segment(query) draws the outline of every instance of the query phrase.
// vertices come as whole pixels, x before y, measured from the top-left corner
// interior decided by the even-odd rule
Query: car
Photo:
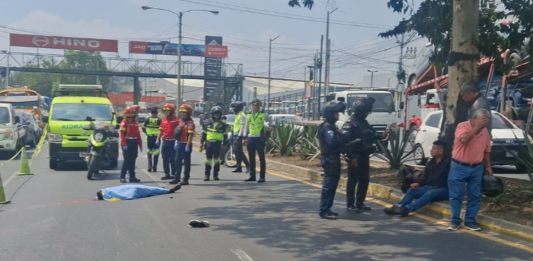
[[[25,130],[20,123],[20,117],[16,115],[12,105],[8,103],[0,103],[0,153],[5,153],[11,156],[16,154],[20,148],[20,147],[24,145],[22,139],[25,135]]]
[[[515,165],[520,172],[524,168],[514,160],[516,153],[521,146],[525,146],[523,130],[515,125],[503,115],[492,110],[492,126],[491,163],[494,165]],[[414,151],[415,163],[423,165],[427,162],[433,142],[438,139],[441,125],[443,120],[442,111],[440,110],[428,114],[421,125],[420,130],[416,135]]]

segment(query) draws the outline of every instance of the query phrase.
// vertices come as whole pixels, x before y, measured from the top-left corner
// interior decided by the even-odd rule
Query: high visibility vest
[[[262,134],[264,129],[264,126],[266,118],[266,114],[263,112],[260,112],[256,113],[250,113],[248,116],[248,129],[249,131],[248,136],[251,137],[261,137]]]
[[[243,113],[242,111],[238,113],[234,121],[233,128],[233,135],[238,135],[240,133],[241,129],[241,121],[243,116],[245,116],[244,111]]]
[[[159,118],[156,118],[150,117],[146,120],[148,120],[148,122],[146,125],[146,132],[148,136],[154,136],[159,134],[160,132]]]
[[[226,131],[226,125],[222,123],[212,123],[207,126],[206,131],[206,140],[209,141],[223,141],[224,139],[224,135]]]

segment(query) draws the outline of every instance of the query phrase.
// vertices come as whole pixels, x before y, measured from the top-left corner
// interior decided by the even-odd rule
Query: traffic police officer
[[[212,118],[211,122],[207,123],[202,133],[201,145],[205,147],[206,153],[205,172],[205,176],[204,181],[209,181],[212,167],[213,165],[213,176],[214,180],[219,180],[220,162],[220,157],[221,145],[224,140],[225,135],[227,130],[227,124],[221,121],[222,113],[222,108],[219,106],[213,106],[210,111]]]
[[[162,139],[161,149],[163,162],[164,176],[161,180],[165,180],[172,179],[176,175],[175,152],[174,148],[175,138],[175,130],[179,123],[179,118],[175,114],[175,104],[167,103],[163,105],[162,111],[165,116],[162,121],[160,127],[160,134],[158,138],[158,144],[160,144]]]
[[[248,133],[246,141],[250,166],[249,167],[249,178],[245,180],[247,182],[256,181],[256,159],[255,160],[256,153],[258,154],[260,163],[260,177],[257,181],[259,183],[265,182],[266,163],[265,156],[266,130],[265,122],[266,120],[266,114],[260,110],[262,104],[259,99],[256,99],[251,102],[252,108],[252,112],[248,116]]]
[[[151,108],[151,115],[144,123],[143,130],[147,136],[147,146],[148,168],[148,172],[157,172],[157,169],[159,154],[160,153],[158,141],[157,139],[160,132],[161,119],[158,116],[158,111],[157,107]]]
[[[331,208],[333,204],[336,191],[340,177],[341,171],[341,167],[340,154],[343,147],[344,141],[335,124],[339,116],[339,112],[343,112],[346,108],[346,105],[342,102],[334,101],[327,104],[323,111],[324,121],[319,127],[318,134],[321,154],[320,158],[322,166],[324,170],[324,175],[321,194],[319,216],[324,219],[336,219],[338,213],[332,211]]]
[[[140,180],[136,178],[135,167],[135,162],[138,155],[138,147],[142,152],[142,140],[138,123],[136,121],[136,117],[138,112],[140,108],[137,104],[129,107],[125,109],[124,114],[125,118],[120,124],[119,133],[120,131],[120,140],[122,148],[124,160],[120,175],[120,182],[125,183],[126,181],[125,177],[127,171],[129,174],[129,182],[134,183],[140,182]]]
[[[233,111],[236,115],[233,126],[233,132],[232,132],[234,143],[234,151],[237,164],[236,165],[236,169],[231,172],[238,173],[243,172],[242,163],[244,163],[246,168],[244,172],[248,172],[249,166],[249,162],[243,151],[243,139],[247,133],[247,128],[248,122],[247,117],[244,111],[243,112],[245,103],[241,101],[238,101],[231,104]]]
[[[371,154],[375,152],[375,144],[377,137],[375,130],[369,124],[366,119],[367,115],[372,111],[372,106],[375,100],[370,97],[366,98],[361,98],[356,100],[353,105],[351,119],[345,123],[342,129],[343,138],[348,141],[347,146],[347,155],[349,163],[348,171],[348,178],[346,190],[347,200],[347,210],[359,213],[365,211],[371,211],[370,207],[364,204],[369,184],[369,158]],[[356,192],[357,185],[357,194]]]

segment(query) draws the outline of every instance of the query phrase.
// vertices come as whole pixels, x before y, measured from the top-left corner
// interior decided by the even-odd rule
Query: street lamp
[[[280,37],[279,35],[277,36],[269,39],[269,56],[268,75],[268,88],[267,107],[267,114],[269,111],[270,107],[271,89],[271,58],[272,42],[273,42]]]
[[[373,83],[374,73],[379,71],[375,70],[372,70],[368,69],[367,71],[371,73],[371,82],[370,87],[373,88]]]
[[[195,9],[191,9],[186,11],[181,12],[175,12],[171,10],[162,8],[147,6],[141,6],[141,10],[158,10],[168,12],[173,14],[177,16],[179,21],[178,25],[179,29],[179,33],[177,51],[177,60],[178,58],[177,67],[177,92],[176,105],[179,106],[182,100],[182,92],[183,92],[181,84],[181,69],[182,65],[181,58],[182,33],[182,19],[184,14],[190,12],[208,12],[218,16],[219,11],[213,10]]]

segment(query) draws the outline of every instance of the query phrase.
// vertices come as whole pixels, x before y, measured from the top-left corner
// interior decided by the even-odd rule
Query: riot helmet
[[[223,110],[220,106],[215,106],[211,108],[210,112],[213,119],[213,120],[217,120],[221,119],[222,114]]]
[[[240,112],[244,109],[245,103],[241,101],[237,101],[231,104],[231,108],[233,112],[234,113],[236,114]]]
[[[333,124],[337,121],[336,113],[344,112],[346,109],[346,105],[344,102],[338,101],[332,101],[326,105],[323,111],[323,115],[326,121]]]
[[[365,119],[372,110],[373,103],[375,102],[375,99],[371,97],[367,97],[369,98],[356,99],[353,105],[352,110],[352,116],[351,114],[352,119],[363,120]]]

